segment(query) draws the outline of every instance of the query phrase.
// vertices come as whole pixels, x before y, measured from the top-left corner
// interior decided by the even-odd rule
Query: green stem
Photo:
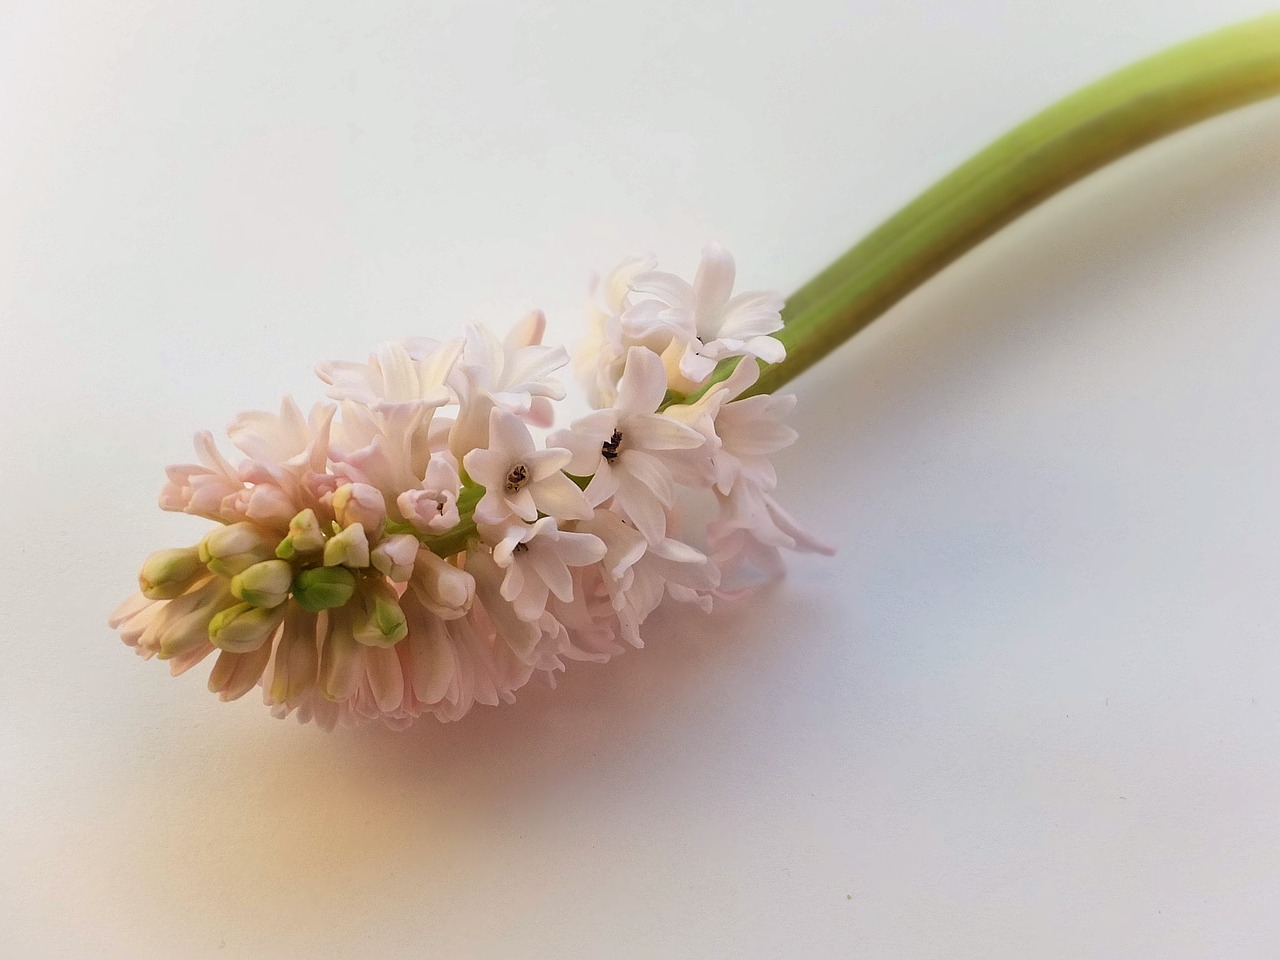
[[[789,351],[785,361],[765,368],[751,393],[771,393],[817,362],[939,271],[1017,217],[1084,176],[1150,142],[1213,115],[1280,93],[1280,15],[1270,15],[1184,43],[1119,71],[1062,100],[1000,138],[915,199],[793,295],[784,310],[785,327],[778,335]],[[735,361],[723,362],[711,382],[726,378]]]

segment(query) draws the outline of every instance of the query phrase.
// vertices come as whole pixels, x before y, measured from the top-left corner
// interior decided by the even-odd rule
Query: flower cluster
[[[167,660],[175,676],[217,652],[209,688],[230,701],[258,686],[275,714],[325,725],[368,718],[399,727],[426,713],[457,720],[475,704],[498,704],[539,673],[550,679],[570,660],[606,661],[629,646],[640,647],[643,622],[665,597],[709,610],[714,598],[734,596],[779,571],[779,548],[827,552],[772,499],[777,477],[767,458],[796,438],[783,421],[795,398],[747,395],[763,362],[782,360],[780,297],[766,293],[732,294],[735,264],[727,252],[711,244],[691,285],[641,259],[626,260],[600,285],[591,308],[591,335],[574,360],[596,410],[538,441],[531,430],[552,427],[553,403],[566,395],[554,374],[570,360],[563,348],[542,345],[544,317],[531,313],[502,340],[478,324],[454,341],[415,339],[383,345],[365,362],[329,362],[316,369],[331,400],[305,414],[287,397],[277,413],[251,412],[236,417],[227,434],[244,459],[225,460],[208,432],[196,436],[199,464],[171,466],[159,505],[218,522],[196,546],[153,553],[142,566],[138,592],[115,612],[110,623],[140,655]],[[728,378],[707,386],[720,360],[743,356]],[[703,504],[687,504],[688,491],[703,491]]]

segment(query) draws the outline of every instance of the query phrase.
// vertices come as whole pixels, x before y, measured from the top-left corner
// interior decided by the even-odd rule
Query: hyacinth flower
[[[594,411],[539,440],[534,431],[552,428],[569,352],[542,342],[546,320],[534,311],[501,335],[478,323],[453,340],[410,339],[380,346],[364,361],[331,361],[316,368],[330,399],[305,413],[288,397],[277,412],[241,413],[226,431],[240,459],[227,459],[208,432],[196,436],[197,463],[169,467],[159,506],[205,518],[215,524],[195,545],[158,550],[141,564],[137,591],[109,619],[123,641],[143,657],[166,660],[176,676],[213,657],[208,686],[226,701],[258,689],[272,713],[322,725],[377,720],[398,729],[423,716],[456,721],[475,706],[505,703],[536,676],[551,680],[573,660],[603,661],[644,643],[646,619],[665,601],[709,611],[778,576],[782,551],[831,552],[788,513],[771,458],[798,438],[786,421],[796,399],[775,392],[964,252],[1039,201],[1127,151],[1215,113],[1280,92],[1280,17],[1268,17],[1182,45],[1104,79],[1029,120],[932,187],[792,296],[737,288],[736,261],[719,243],[708,244],[690,280],[661,269],[654,257],[628,257],[593,288],[585,336],[572,365]]]

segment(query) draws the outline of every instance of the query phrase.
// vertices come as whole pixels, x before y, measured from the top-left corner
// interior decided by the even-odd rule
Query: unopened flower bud
[[[140,591],[148,598],[154,600],[169,599],[182,595],[204,571],[197,548],[191,548],[161,550],[152,554],[144,561],[139,576]]]
[[[425,549],[416,557],[415,570],[410,586],[417,600],[431,612],[443,619],[454,619],[462,616],[470,607],[474,599],[475,581],[471,574]]]
[[[350,571],[342,567],[322,567],[303,570],[297,575],[292,585],[294,602],[304,609],[314,613],[324,610],[343,606],[350,600],[354,592],[355,580]]]
[[[199,543],[199,557],[214,573],[230,578],[257,563],[274,557],[275,542],[254,525],[246,521],[216,528],[208,533]]]
[[[236,575],[231,582],[230,588],[233,595],[242,601],[264,608],[272,608],[282,603],[287,599],[293,578],[293,570],[286,561],[278,559],[260,562]]]
[[[363,526],[367,532],[376,537],[382,530],[387,514],[385,499],[379,490],[370,485],[362,483],[351,483],[339,487],[333,495],[332,506],[337,521],[343,528],[358,524]]]
[[[363,526],[357,523],[345,528],[326,543],[323,556],[324,566],[329,567],[341,565],[354,568],[363,568],[368,566],[370,561],[369,543]]]
[[[384,581],[371,581],[361,586],[360,604],[355,613],[352,626],[354,636],[358,643],[370,646],[392,646],[407,635],[407,623],[394,589]]]
[[[315,512],[309,508],[298,513],[290,522],[288,536],[276,547],[276,556],[281,559],[290,559],[295,555],[313,552],[322,549],[325,542],[324,535]]]
[[[269,639],[284,618],[285,608],[281,605],[272,610],[258,607],[246,602],[242,602],[221,611],[210,620],[208,630],[210,642],[220,649],[240,653],[256,650]]]
[[[397,534],[384,539],[372,552],[370,556],[372,566],[381,572],[394,582],[406,582],[413,572],[414,563],[420,544],[416,537],[410,534]]]

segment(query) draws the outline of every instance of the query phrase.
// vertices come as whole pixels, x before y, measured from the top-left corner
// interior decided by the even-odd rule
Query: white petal
[[[690,343],[686,348],[679,362],[680,373],[695,384],[702,384],[709,377],[716,367],[716,361],[700,353],[696,341]]]
[[[561,475],[560,471],[573,460],[573,455],[569,449],[552,446],[544,450],[532,452],[523,458],[523,462],[527,469],[532,482],[540,481],[556,475]]]
[[[594,507],[603,503],[616,493],[619,484],[618,469],[613,465],[604,463],[601,457],[601,462],[584,491],[588,503]]]
[[[692,428],[669,417],[658,414],[630,415],[625,423],[624,444],[630,447],[646,450],[694,449],[702,445],[706,439],[702,434]]]
[[[773,337],[764,336],[750,338],[745,345],[748,352],[753,355],[768,363],[778,363],[786,358],[786,350],[781,341]]]
[[[665,538],[666,518],[662,505],[645,487],[625,500],[625,512],[650,545],[659,543]]]
[[[534,502],[541,512],[560,521],[576,519],[581,520],[589,519],[593,511],[582,490],[571,480],[562,473],[557,473],[531,486],[531,491]]]
[[[563,602],[569,602],[573,599],[572,579],[568,568],[560,557],[554,553],[549,556],[540,556],[534,562],[535,569],[538,576],[546,585],[550,592]]]
[[[490,423],[489,449],[502,451],[513,461],[535,452],[536,446],[528,429],[518,416],[496,408],[491,412]]]
[[[642,451],[627,449],[622,452],[614,465],[614,469],[620,468],[626,473],[637,480],[650,490],[666,506],[671,506],[674,498],[674,489],[669,470],[655,457]]]
[[[695,315],[697,319],[697,333],[702,340],[712,339],[719,335],[719,323],[722,310],[729,300],[735,279],[735,266],[733,258],[720,244],[712,242],[703,249],[701,261],[693,285]]]
[[[546,322],[545,316],[541,310],[535,310],[527,314],[511,328],[504,340],[503,347],[508,352],[512,352],[520,348],[540,344],[544,335]]]
[[[631,289],[639,293],[652,295],[667,304],[673,306],[680,305],[691,308],[694,300],[693,287],[681,278],[673,274],[659,271],[645,271],[634,276],[630,283]]]
[[[605,543],[599,538],[591,534],[560,531],[557,554],[567,566],[585,566],[600,561],[606,553]]]
[[[623,374],[618,386],[615,408],[621,411],[644,413],[653,413],[662,402],[668,386],[666,373],[660,356],[642,347],[632,347],[628,351]]]

